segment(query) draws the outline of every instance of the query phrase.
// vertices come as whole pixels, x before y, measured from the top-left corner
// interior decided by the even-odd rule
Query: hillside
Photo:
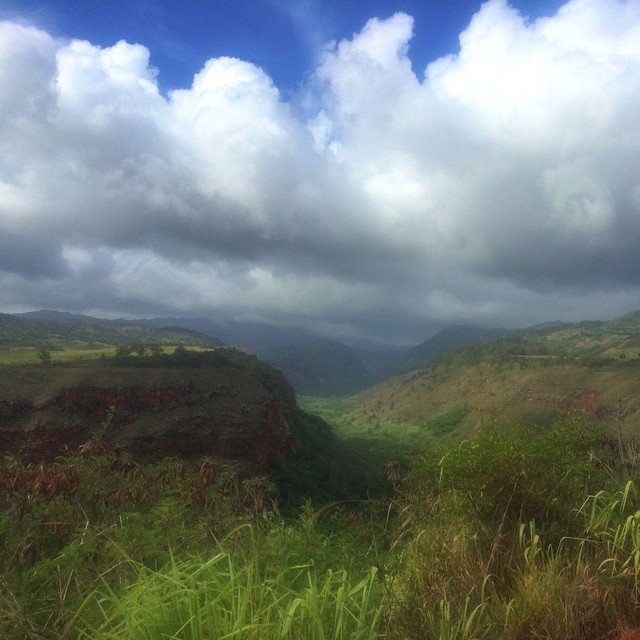
[[[514,420],[547,422],[559,414],[575,411],[596,422],[612,425],[622,425],[626,436],[636,435],[640,426],[640,313],[632,313],[611,322],[583,322],[563,328],[505,336],[480,345],[458,349],[443,356],[429,367],[387,381],[354,396],[350,415],[353,420],[366,420],[384,423],[403,423],[421,427],[438,435],[449,433],[468,434],[481,424],[493,421],[508,422]]]
[[[460,347],[480,344],[510,332],[505,329],[490,329],[473,326],[453,326],[446,327],[418,345],[412,348],[393,365],[388,368],[386,372],[389,375],[406,373],[426,366],[443,354]]]
[[[316,345],[291,345],[258,350],[257,352],[261,359],[282,371],[298,394],[319,395],[339,394],[359,390],[376,380],[367,369],[358,355],[343,343],[324,341]]]
[[[18,315],[0,314],[0,347],[38,346],[53,349],[76,348],[87,348],[99,346],[111,346],[132,343],[151,343],[161,345],[186,345],[208,347],[221,346],[222,342],[215,337],[179,327],[170,327],[156,328],[133,322],[118,322],[51,311],[42,311]]]
[[[297,417],[295,394],[281,374],[254,358],[233,350],[219,350],[208,352],[176,352],[173,356],[109,358],[58,366],[28,365],[0,367],[0,449],[31,459],[52,459],[59,455],[77,452],[82,445],[98,437],[101,445],[125,451],[141,458],[158,458],[166,456],[197,457],[208,455],[217,459],[250,462],[262,468],[273,456],[288,457],[295,449],[294,425]]]

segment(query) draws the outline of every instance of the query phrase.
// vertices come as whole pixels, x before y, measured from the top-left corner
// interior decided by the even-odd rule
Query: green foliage
[[[112,360],[111,364],[118,366],[125,357],[127,367],[150,368],[166,367],[173,368],[187,367],[192,368],[217,367],[223,367],[236,362],[240,359],[245,359],[248,357],[232,349],[220,348],[209,350],[198,348],[188,348],[180,344],[170,353],[166,352],[158,345],[138,344],[140,345],[121,345],[116,351],[116,358]],[[127,357],[136,354],[136,357]]]
[[[133,351],[132,345],[128,344],[121,344],[116,347],[115,352],[115,356],[119,358],[129,356]]]
[[[547,429],[528,424],[512,426],[493,425],[481,430],[475,437],[454,447],[441,446],[424,455],[413,467],[409,481],[415,483],[423,483],[428,491],[442,495],[455,495],[455,502],[461,510],[473,512],[484,523],[499,521],[513,523],[530,521],[554,523],[559,537],[567,533],[569,514],[575,503],[575,497],[587,491],[607,476],[603,467],[595,462],[609,443],[601,429],[585,424],[579,417],[564,419]]]
[[[296,448],[294,454],[284,459],[272,459],[267,466],[267,472],[277,486],[281,507],[297,509],[305,498],[311,498],[316,505],[337,500],[361,500],[382,495],[390,489],[383,473],[382,464],[376,467],[370,463],[370,459],[350,443],[336,437],[332,429],[325,421],[318,417],[300,410],[296,419]]]
[[[392,640],[527,640],[602,640],[622,627],[637,624],[640,611],[640,494],[637,487],[637,458],[628,446],[625,460],[600,430],[573,416],[547,427],[531,425],[490,426],[460,444],[440,442],[414,461],[404,478],[395,466],[387,468],[396,491],[392,504],[373,500],[321,505],[308,501],[284,518],[276,505],[272,477],[246,477],[207,458],[193,463],[168,459],[149,465],[106,451],[30,466],[6,456],[0,467],[0,638],[90,638],[119,640],[141,638],[381,638]],[[312,448],[330,451],[335,435],[315,417],[306,414],[301,432]],[[319,480],[320,468],[305,471],[302,457],[297,471],[289,478],[292,503],[296,491]]]
[[[71,620],[74,608],[91,588],[97,574],[107,571],[117,585],[131,575],[131,569],[121,563],[123,550],[135,561],[153,568],[167,563],[171,549],[190,550],[211,539],[211,532],[222,535],[243,520],[255,518],[255,491],[249,496],[242,479],[232,470],[225,470],[208,460],[193,464],[169,460],[152,465],[142,465],[126,457],[110,455],[94,457],[79,457],[33,466],[23,466],[13,458],[6,458],[0,467],[0,503],[3,515],[0,519],[0,531],[3,541],[0,557],[2,601],[15,603],[14,614],[0,617],[0,637],[7,637],[21,626],[19,612],[28,611],[32,627],[60,629]]]
[[[640,566],[640,527],[636,527],[638,499],[628,483],[623,491],[616,489],[597,491],[586,502],[582,496],[600,486],[615,487],[626,471],[600,430],[572,417],[545,429],[529,426],[488,428],[464,443],[429,452],[416,462],[401,486],[396,504],[402,520],[395,545],[399,566],[392,579],[388,615],[397,631],[391,638],[489,638],[498,640],[534,638],[596,640],[607,636],[617,627],[632,624],[640,608],[640,594],[637,589]]]
[[[184,611],[202,602],[200,613],[222,623],[223,612],[243,601],[255,610],[251,618],[255,633],[246,637],[270,637],[272,625],[278,624],[279,637],[375,637],[380,622],[381,584],[370,567],[381,559],[361,556],[362,539],[351,532],[351,514],[332,510],[338,520],[326,517],[320,528],[320,517],[309,505],[300,517],[283,523],[274,504],[273,485],[264,477],[242,477],[237,470],[203,459],[196,463],[168,459],[152,464],[141,464],[126,456],[95,450],[93,454],[29,466],[7,456],[0,466],[0,536],[3,542],[0,552],[0,638],[24,638],[25,630],[39,638],[77,637],[80,626],[89,637],[148,637],[135,628],[141,610],[133,604],[145,599],[145,618],[168,615],[183,624],[191,619]],[[332,527],[345,525],[344,535],[334,535]],[[176,606],[172,614],[166,606],[168,597]],[[229,578],[236,580],[230,592]],[[217,540],[224,540],[224,551]]]
[[[101,588],[85,602],[85,609],[101,611],[103,620],[82,630],[81,637],[101,639],[159,640],[165,638],[180,638],[186,640],[199,640],[205,638],[237,638],[261,640],[294,638],[321,639],[327,638],[378,639],[381,620],[381,591],[375,579],[376,571],[371,568],[359,581],[353,582],[345,570],[319,575],[312,564],[275,569],[262,563],[259,545],[254,545],[248,554],[232,554],[221,548],[209,558],[194,557],[184,560],[172,559],[168,565],[159,570],[150,570],[142,565],[135,566],[136,580],[126,591],[115,592],[107,586]]]
[[[637,600],[640,596],[640,498],[637,484],[632,480],[628,480],[622,489],[604,490],[588,497],[577,512],[584,517],[586,536],[580,541],[582,547],[587,547],[587,553],[590,547],[597,545],[602,555],[598,570],[615,579],[621,591]]]
[[[385,464],[392,460],[400,462],[404,469],[417,453],[432,445],[435,435],[422,425],[405,422],[387,420],[375,406],[369,411],[360,411],[354,398],[334,397],[302,397],[298,398],[299,404],[309,413],[321,415],[331,426],[341,443],[368,467],[382,469]]]
[[[51,355],[49,351],[49,350],[42,348],[38,349],[38,350],[36,354],[41,364],[50,364],[51,362]]]
[[[465,406],[455,405],[444,408],[425,423],[425,428],[437,437],[451,433],[462,421],[469,413],[469,408]]]

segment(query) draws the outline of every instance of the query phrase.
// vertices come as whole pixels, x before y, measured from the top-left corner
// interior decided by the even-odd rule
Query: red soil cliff
[[[178,363],[166,357],[145,361],[134,359],[79,364],[70,366],[38,366],[4,367],[0,373],[0,454],[8,452],[29,460],[48,460],[77,451],[82,444],[98,436],[107,447],[124,450],[139,458],[156,458],[166,456],[194,457],[209,456],[220,459],[248,462],[261,468],[272,456],[285,457],[293,452],[294,440],[292,432],[297,410],[294,392],[281,373],[244,354],[230,351],[219,355],[194,354],[189,362]],[[113,416],[105,422],[111,411]]]

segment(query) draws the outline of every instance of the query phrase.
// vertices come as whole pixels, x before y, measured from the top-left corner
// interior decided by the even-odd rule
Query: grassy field
[[[90,348],[68,349],[57,351],[49,351],[51,362],[67,362],[86,359],[87,360],[111,356],[115,355],[115,347],[102,347],[98,348]],[[0,349],[0,364],[36,364],[40,362],[38,355],[39,351],[36,347],[8,347]]]
[[[89,347],[67,348],[48,351],[52,363],[64,363],[82,360],[90,360],[105,357],[113,357],[116,353],[116,346],[102,346],[100,347]],[[40,349],[33,347],[0,347],[0,365],[9,364],[36,364],[42,362],[38,355]],[[179,345],[191,351],[205,351],[210,349],[196,345]],[[178,346],[171,345],[162,345],[163,353],[172,354]]]

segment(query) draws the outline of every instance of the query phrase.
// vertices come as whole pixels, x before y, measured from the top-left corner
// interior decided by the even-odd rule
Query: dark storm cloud
[[[512,325],[547,319],[617,314],[633,306],[640,289],[640,37],[640,1],[571,0],[555,16],[528,23],[503,0],[489,0],[460,37],[460,53],[433,61],[421,76],[415,74],[409,57],[413,23],[405,14],[368,22],[354,38],[326,46],[299,105],[305,105],[304,116],[283,98],[269,77],[252,63],[226,57],[208,60],[189,87],[161,96],[145,46],[120,42],[104,49],[83,41],[60,42],[41,30],[8,22],[0,24],[0,284],[6,304],[21,308],[48,306],[113,314],[223,314],[380,335],[462,321]]]
[[[46,238],[25,236],[5,231],[0,236],[0,271],[17,274],[29,278],[40,278],[45,277],[62,278],[69,274],[67,264],[59,252],[59,247],[49,245]]]

